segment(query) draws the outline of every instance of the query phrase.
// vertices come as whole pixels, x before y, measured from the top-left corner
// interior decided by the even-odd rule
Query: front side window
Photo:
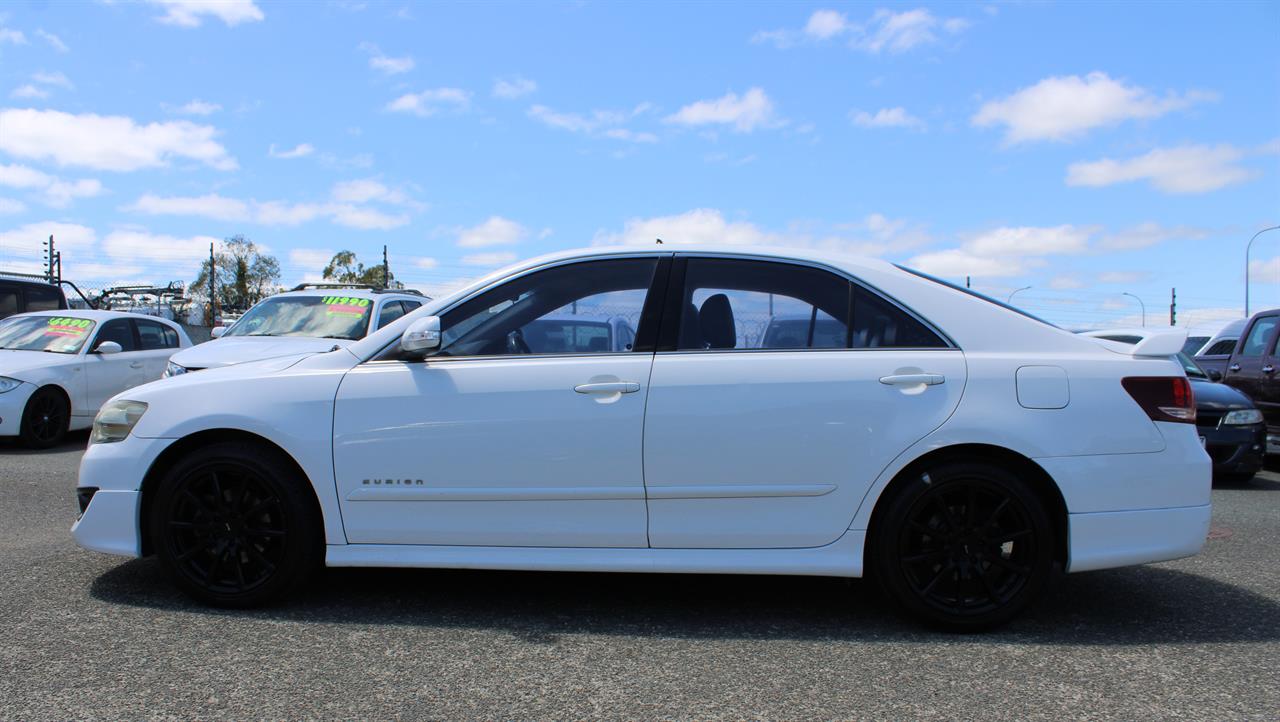
[[[1280,318],[1275,316],[1259,318],[1250,330],[1248,335],[1242,347],[1240,355],[1246,357],[1255,357],[1264,355],[1268,342],[1271,338]]]
[[[657,259],[621,259],[585,262],[560,266],[522,276],[464,302],[442,316],[442,346],[438,356],[454,356],[603,353],[621,349],[615,347],[609,319],[619,316],[637,326],[658,263]]]
[[[1230,355],[1234,349],[1237,341],[1233,339],[1217,341],[1205,351],[1203,355]]]
[[[0,327],[0,349],[38,351],[69,354],[78,353],[92,333],[97,323],[88,319],[58,316],[25,316],[6,319]]]
[[[248,311],[224,336],[293,336],[357,340],[363,338],[368,328],[373,306],[371,299],[336,295],[325,296],[279,296],[264,300]]]
[[[767,261],[692,258],[687,262],[676,348],[680,350],[898,348],[946,348],[946,343],[919,321],[885,299],[830,272],[811,267]]]
[[[388,301],[383,306],[379,314],[378,327],[380,329],[393,322],[404,315],[405,311],[400,301]]]
[[[97,336],[91,350],[96,350],[103,342],[112,341],[120,344],[122,352],[130,352],[138,350],[130,320],[124,319],[114,319],[104,323]]]

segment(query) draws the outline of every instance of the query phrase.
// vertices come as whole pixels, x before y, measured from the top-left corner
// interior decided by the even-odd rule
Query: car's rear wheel
[[[62,442],[66,435],[70,418],[70,408],[66,397],[60,390],[50,387],[44,387],[37,390],[28,400],[22,416],[19,432],[22,444],[30,448],[43,449],[50,448]]]
[[[907,612],[934,625],[957,631],[974,631],[1002,624],[1016,616],[1043,591],[1053,572],[1054,533],[1044,505],[1024,482],[1008,471],[988,464],[951,462],[926,470],[898,488],[883,516],[878,519],[871,541],[872,571],[884,592]]]
[[[321,522],[309,484],[279,452],[250,443],[220,443],[199,449],[175,465],[162,479],[151,508],[151,539],[160,559],[178,586],[199,601],[218,606],[249,607],[274,601],[299,586],[322,560],[323,548]]]

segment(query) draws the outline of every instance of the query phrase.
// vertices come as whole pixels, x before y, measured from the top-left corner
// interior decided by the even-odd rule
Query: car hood
[[[25,381],[31,372],[37,372],[57,366],[79,363],[81,359],[78,354],[66,354],[19,350],[0,350],[0,375]]]
[[[1235,388],[1222,383],[1198,379],[1190,379],[1197,407],[1204,410],[1223,411],[1238,409],[1250,409],[1255,408],[1255,404],[1249,396]]]
[[[260,337],[234,336],[217,339],[183,350],[171,357],[171,361],[187,368],[200,369],[214,368],[254,361],[301,354],[328,352],[336,347],[345,347],[351,344],[352,340],[305,337]]]

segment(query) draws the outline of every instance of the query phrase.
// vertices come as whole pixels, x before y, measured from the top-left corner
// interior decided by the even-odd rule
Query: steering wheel
[[[507,350],[508,354],[531,354],[532,350],[525,340],[521,329],[517,329],[507,334]]]

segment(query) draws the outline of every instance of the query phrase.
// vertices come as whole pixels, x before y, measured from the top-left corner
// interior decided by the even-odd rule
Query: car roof
[[[347,297],[377,299],[413,300],[424,303],[428,298],[421,295],[393,290],[375,290],[364,288],[308,288],[306,289],[284,291],[262,300],[284,296],[291,297],[342,296]]]
[[[62,290],[60,286],[36,279],[18,278],[7,276],[0,272],[0,284],[15,284],[27,286],[35,286],[43,288],[52,288],[62,292]]]
[[[181,328],[175,322],[159,317],[136,313],[117,311],[66,309],[29,312],[14,315],[8,318],[33,317],[63,317],[89,319],[99,323],[118,318],[149,320],[158,322],[174,328]]]

